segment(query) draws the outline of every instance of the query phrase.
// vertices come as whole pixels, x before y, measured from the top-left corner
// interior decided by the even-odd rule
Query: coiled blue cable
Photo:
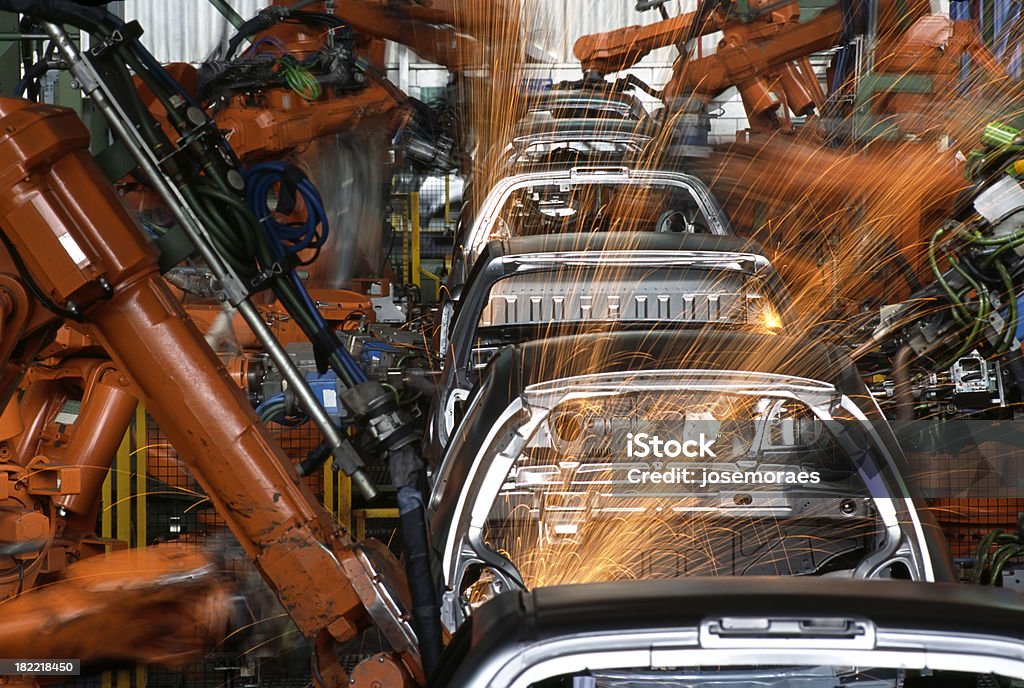
[[[275,188],[289,182],[289,165],[282,162],[266,162],[252,166],[245,173],[247,203],[259,219],[276,259],[280,260],[291,254],[307,249],[317,249],[323,246],[329,235],[329,224],[321,196],[313,182],[304,176],[295,184],[295,178],[290,179],[301,197],[306,210],[306,220],[298,225],[285,224],[276,220],[270,207],[270,197]],[[318,328],[325,329],[327,325],[297,273],[292,269],[289,279],[312,316]],[[365,372],[342,346],[335,352],[347,376],[357,384],[364,382],[368,379]]]
[[[322,199],[317,189],[308,178],[304,177],[295,186],[306,207],[306,219],[301,224],[293,225],[282,223],[275,219],[269,205],[269,199],[276,186],[286,183],[288,179],[289,166],[281,162],[267,162],[255,165],[246,171],[246,196],[248,204],[256,214],[272,243],[277,242],[288,247],[293,252],[321,247],[325,242],[329,234],[329,226]]]

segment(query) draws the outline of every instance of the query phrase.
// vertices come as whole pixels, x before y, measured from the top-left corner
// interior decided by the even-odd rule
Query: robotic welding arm
[[[4,134],[0,141],[1,174],[10,191],[0,208],[0,225],[7,253],[3,278],[13,283],[11,302],[28,306],[7,319],[18,328],[4,328],[3,346],[8,353],[29,334],[40,333],[35,352],[46,341],[47,323],[72,317],[130,379],[138,394],[317,653],[314,668],[320,684],[337,686],[347,682],[333,649],[373,622],[391,643],[392,652],[374,666],[384,665],[405,683],[424,680],[417,639],[403,613],[404,580],[386,552],[367,544],[355,545],[314,499],[160,277],[153,248],[126,213],[87,151],[89,134],[70,111],[9,99],[0,102]],[[326,439],[337,461],[369,495],[374,491],[358,460],[249,299],[250,291],[268,284],[306,328],[325,361],[356,389],[365,384],[334,335],[320,324],[279,253],[274,251],[242,199],[244,184],[231,151],[205,116],[134,40],[140,31],[103,13],[66,2],[5,0],[0,9],[29,12],[49,33],[72,72],[137,163],[137,174],[162,196],[181,229],[218,279],[224,299],[239,310]],[[365,417],[386,450],[408,453],[408,431],[397,409],[370,403]],[[158,95],[182,138],[173,144],[149,116],[126,75],[131,68]],[[94,32],[94,46],[86,56],[80,53],[56,21],[71,23]],[[5,401],[9,399],[24,363],[6,366]]]
[[[0,208],[0,228],[11,248],[4,256],[4,276],[39,291],[44,300],[32,303],[32,311],[73,303],[87,333],[107,351],[119,369],[132,379],[141,399],[176,448],[244,548],[266,578],[301,631],[319,647],[318,669],[326,685],[344,685],[347,679],[333,655],[334,643],[348,640],[369,623],[382,623],[391,610],[383,601],[392,599],[379,574],[381,552],[355,545],[298,480],[290,464],[159,276],[155,253],[123,209],[86,150],[88,134],[75,115],[67,110],[4,98],[0,103],[0,118],[5,133],[0,142],[3,182],[12,190]],[[396,650],[395,661],[408,675],[421,678],[418,653],[410,627],[395,616],[384,627]]]
[[[577,40],[573,48],[574,55],[578,59],[585,74],[594,73],[601,76],[632,68],[653,50],[678,44],[692,34],[700,12],[691,12],[643,26],[634,25],[603,33],[584,35]],[[721,30],[728,20],[728,14],[722,9],[715,9],[699,27],[698,36]]]

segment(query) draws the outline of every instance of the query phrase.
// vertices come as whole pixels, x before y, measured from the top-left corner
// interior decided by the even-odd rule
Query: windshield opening
[[[647,579],[697,575],[808,575],[851,570],[874,549],[882,526],[863,477],[865,454],[853,456],[839,436],[851,430],[823,422],[806,402],[764,393],[732,393],[678,390],[640,391],[565,401],[552,408],[515,458],[488,513],[483,541],[513,563],[528,587],[639,578]]]
[[[491,231],[490,239],[503,239],[520,236],[617,231],[642,231],[711,233],[711,226],[689,188],[661,183],[625,184],[621,182],[581,183],[560,181],[532,185],[512,191],[505,201]]]

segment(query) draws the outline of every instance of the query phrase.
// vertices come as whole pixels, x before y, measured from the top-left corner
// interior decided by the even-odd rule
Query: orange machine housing
[[[31,284],[30,312],[45,315],[39,326],[60,321],[50,311],[60,308],[79,314],[86,334],[106,351],[156,420],[301,631],[318,649],[318,681],[323,685],[348,685],[348,678],[334,654],[335,643],[350,639],[374,621],[396,646],[392,660],[408,676],[423,680],[416,646],[399,642],[391,626],[402,623],[394,617],[368,614],[367,609],[380,609],[382,568],[390,585],[404,589],[399,566],[388,563],[386,551],[369,557],[314,499],[286,458],[158,273],[155,253],[117,198],[88,152],[89,134],[72,110],[0,98],[0,185],[9,190],[0,200],[0,226],[9,250],[0,253],[0,276],[17,284]],[[34,651],[41,656],[60,656],[59,633],[40,627],[34,637]],[[25,630],[7,618],[0,633],[0,654],[6,655],[5,647],[20,648]],[[109,656],[108,637],[96,634],[78,649],[84,659]],[[19,344],[5,327],[3,344],[9,351]],[[42,604],[55,598],[50,588],[46,598],[25,592]],[[6,407],[14,389],[11,385],[2,401]],[[77,586],[73,578],[63,584]]]

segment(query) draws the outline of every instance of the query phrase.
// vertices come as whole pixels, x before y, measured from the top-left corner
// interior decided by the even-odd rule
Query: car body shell
[[[525,237],[487,244],[457,306],[453,299],[443,298],[435,350],[441,360],[442,373],[438,395],[431,412],[425,448],[432,462],[438,461],[456,422],[456,405],[467,398],[474,385],[481,362],[478,347],[481,317],[498,302],[503,309],[517,308],[518,321],[500,326],[493,321],[486,330],[500,333],[492,347],[548,336],[553,332],[578,333],[601,328],[677,327],[690,329],[709,325],[761,329],[764,323],[748,321],[755,302],[760,301],[784,323],[790,300],[780,278],[756,242],[727,236],[680,233],[619,233]],[[510,279],[529,280],[523,287],[510,287],[498,295],[495,287],[512,283]],[[573,281],[566,289],[557,283],[557,275],[567,272]],[[726,301],[736,290],[743,290],[743,305]]]
[[[651,389],[670,395],[676,390],[747,390],[742,385],[771,384],[774,396],[797,399],[811,407],[824,424],[840,416],[853,419],[858,445],[846,450],[848,456],[869,457],[856,469],[867,488],[864,510],[873,512],[879,527],[867,553],[841,575],[868,578],[888,577],[897,566],[901,575],[917,580],[952,580],[947,548],[938,527],[907,484],[905,463],[895,437],[850,361],[833,348],[787,337],[736,332],[695,332],[661,331],[601,333],[558,338],[504,348],[491,362],[467,406],[466,415],[454,433],[435,481],[428,507],[431,533],[443,594],[442,617],[449,629],[459,627],[468,613],[462,593],[473,574],[485,568],[496,577],[498,590],[523,586],[521,575],[508,558],[497,553],[484,541],[488,515],[524,445],[548,425],[548,413],[566,400],[606,399]],[[819,569],[831,554],[826,544],[811,564],[799,563],[807,570]],[[786,508],[798,515],[802,497],[796,494]],[[748,512],[759,519],[759,502],[754,502]],[[731,508],[726,514],[731,518],[747,513]],[[851,547],[836,534],[836,545]],[[760,571],[765,566],[748,567],[741,570]]]
[[[576,189],[599,185],[627,191],[656,187],[675,189],[692,200],[707,226],[707,233],[718,235],[733,234],[727,217],[705,184],[694,175],[675,171],[639,169],[620,159],[612,158],[605,164],[561,169],[548,166],[535,167],[529,166],[503,178],[494,185],[478,203],[472,200],[464,206],[455,240],[452,269],[446,283],[451,298],[457,298],[469,278],[473,267],[488,242],[494,239],[495,226],[502,211],[512,194],[538,186]]]

